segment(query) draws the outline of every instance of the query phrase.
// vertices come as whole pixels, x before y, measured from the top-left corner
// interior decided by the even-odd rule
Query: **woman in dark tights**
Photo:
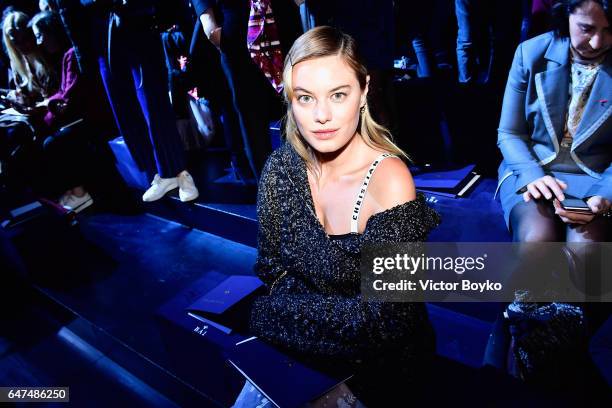
[[[541,242],[572,242],[563,250],[568,259],[571,279],[592,296],[594,288],[598,297],[605,292],[594,279],[602,268],[597,263],[601,258],[597,245],[581,245],[577,251],[575,243],[592,243],[610,240],[612,228],[610,213],[612,194],[612,108],[612,36],[610,29],[612,12],[609,0],[563,0],[554,7],[555,30],[523,42],[517,49],[507,83],[499,129],[498,145],[504,157],[499,169],[499,194],[506,221],[515,242],[528,243],[521,246],[520,267],[516,268],[512,278],[515,283],[526,278],[527,286],[513,286],[529,289],[529,295],[509,306],[505,313],[506,319],[499,319],[487,349],[484,362],[500,367],[506,365],[508,345],[499,335],[504,324],[521,329],[512,319],[512,314],[523,322],[539,320],[545,327],[548,320],[564,314],[565,322],[557,326],[535,350],[542,355],[571,345],[560,341],[580,337],[583,331],[582,316],[586,319],[587,329],[594,330],[610,309],[593,303],[582,303],[580,307],[559,303],[527,303],[528,301],[545,300],[541,295],[550,292],[549,280],[544,274],[553,274],[547,247],[535,244]],[[587,207],[582,211],[566,209],[570,198]],[[536,331],[528,329],[518,335],[514,333],[514,351],[518,350],[516,340],[532,335]],[[566,352],[548,361],[569,362]],[[525,378],[525,361],[519,361],[518,375]],[[557,332],[577,328],[572,334]],[[547,283],[533,287],[537,279]],[[533,273],[535,264],[539,277],[534,278]],[[561,370],[548,370],[560,376]],[[576,366],[572,374],[581,373]],[[526,351],[522,356],[534,357]],[[527,367],[532,375],[534,367]]]
[[[499,192],[507,223],[515,242],[565,241],[570,242],[596,242],[609,240],[611,227],[610,218],[604,216],[610,210],[612,195],[612,115],[612,101],[605,99],[612,94],[612,35],[610,31],[611,10],[608,0],[566,0],[555,8],[559,18],[555,30],[522,43],[517,49],[506,89],[499,130],[498,144],[504,157],[499,170],[500,180]],[[561,204],[567,196],[585,200],[592,213],[582,213],[564,210]]]

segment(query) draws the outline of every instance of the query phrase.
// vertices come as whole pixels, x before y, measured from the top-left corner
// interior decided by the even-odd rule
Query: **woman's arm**
[[[358,298],[312,294],[297,295],[293,294],[260,297],[254,304],[250,324],[251,332],[273,344],[306,354],[350,360],[354,360],[384,352],[401,345],[407,349],[414,348],[417,353],[419,349],[428,348],[429,325],[424,303],[365,302]]]
[[[78,99],[79,83],[79,70],[76,55],[73,48],[65,54],[62,69],[62,82],[57,93],[48,98],[48,111],[45,117],[45,123],[50,126],[54,125],[58,118],[69,109],[74,108],[76,104],[75,99]]]
[[[258,189],[257,202],[258,230],[258,253],[255,265],[255,271],[258,277],[270,288],[277,279],[285,272],[280,258],[280,225],[281,221],[280,206],[280,201],[278,197],[278,185],[279,181],[277,169],[280,164],[274,155],[268,160],[263,170]]]
[[[530,145],[531,135],[525,115],[525,107],[529,77],[529,73],[523,63],[523,46],[521,43],[516,50],[506,87],[498,134],[498,144],[507,165],[519,178],[518,185],[523,187],[546,175]]]
[[[429,323],[423,303],[404,303],[365,301],[358,295],[352,297],[336,295],[281,293],[274,291],[273,295],[261,297],[254,303],[251,318],[251,331],[271,343],[309,354],[352,359],[383,352],[387,349],[399,344],[406,349],[429,350]],[[363,239],[371,244],[424,241],[427,237],[428,232],[440,222],[439,215],[425,204],[423,196],[419,195],[416,199],[394,207],[371,223]]]

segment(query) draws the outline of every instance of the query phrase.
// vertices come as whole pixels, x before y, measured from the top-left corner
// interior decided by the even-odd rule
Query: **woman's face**
[[[571,43],[573,47],[583,59],[597,59],[611,49],[612,45],[612,34],[610,26],[603,9],[599,4],[593,1],[587,1],[577,8],[569,17],[569,27]]]
[[[29,28],[22,28],[22,29],[11,27],[6,32],[8,38],[16,49],[21,53],[26,55],[30,53],[34,50],[36,46],[36,42],[34,36],[32,32]]]
[[[60,46],[54,37],[54,36],[47,33],[39,28],[35,23],[32,27],[33,34],[36,40],[36,44],[49,54],[54,54],[60,51]]]
[[[340,56],[328,56],[304,61],[297,64],[293,67],[292,76],[293,98],[291,102],[293,115],[299,131],[309,145],[316,151],[320,153],[330,153],[340,150],[355,136],[360,116],[360,108],[366,104],[367,85],[363,91],[360,87],[356,74]]]

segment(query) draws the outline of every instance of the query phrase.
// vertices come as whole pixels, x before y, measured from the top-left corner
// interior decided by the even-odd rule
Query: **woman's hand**
[[[548,175],[547,175],[527,184],[527,190],[523,194],[524,201],[527,202],[533,199],[539,199],[544,198],[548,200],[555,198],[562,202],[565,198],[563,190],[567,189],[567,183]]]
[[[553,202],[555,210],[555,214],[559,216],[564,223],[569,224],[576,224],[583,225],[588,223],[592,221],[596,214],[592,214],[565,210],[561,205],[559,200],[555,199]]]
[[[554,201],[555,213],[560,217],[563,222],[570,224],[586,224],[592,221],[596,216],[609,211],[612,206],[611,202],[603,197],[599,196],[592,196],[586,202],[592,212],[591,214],[572,211],[568,211],[563,209],[559,201],[555,199]]]
[[[599,215],[604,213],[608,211],[612,208],[612,203],[607,199],[601,196],[592,196],[587,200],[587,204],[591,210],[595,215]]]

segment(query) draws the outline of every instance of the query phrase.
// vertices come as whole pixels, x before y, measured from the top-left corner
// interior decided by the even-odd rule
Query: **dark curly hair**
[[[575,10],[583,4],[589,1],[592,1],[600,5],[603,9],[609,23],[612,22],[612,8],[609,0],[559,0],[553,5],[552,12],[552,25],[553,29],[558,36],[565,37],[569,36],[569,15],[575,12]]]

